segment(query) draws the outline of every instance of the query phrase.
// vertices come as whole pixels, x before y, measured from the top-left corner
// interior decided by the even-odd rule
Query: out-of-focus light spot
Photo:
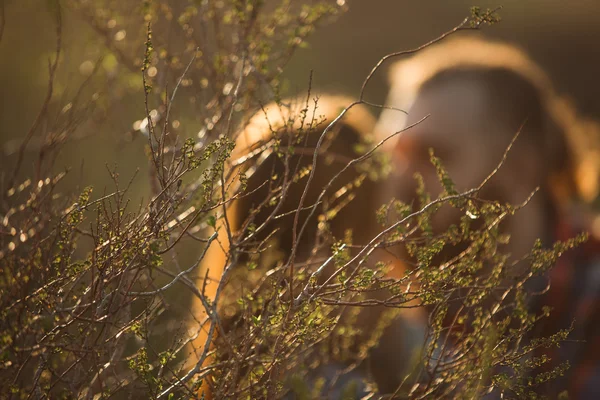
[[[26,188],[30,186],[32,180],[28,179],[25,181],[20,185],[19,186],[18,190],[21,191],[22,191]]]
[[[336,3],[337,5],[341,7],[345,5],[346,3],[346,1],[344,0],[337,0]]]
[[[179,128],[180,126],[181,125],[179,120],[174,120],[172,123],[172,127],[175,129]]]
[[[477,219],[479,216],[476,214],[468,210],[467,209],[466,214],[470,219]]]
[[[149,135],[148,124],[148,119],[146,118],[140,122],[139,130],[142,134],[147,135]]]
[[[143,120],[139,120],[134,122],[133,125],[133,129],[139,131],[143,134],[147,136],[149,134],[148,125],[148,118],[144,118]],[[158,119],[158,110],[154,109],[150,111],[150,117],[153,123],[155,123]]]
[[[200,82],[202,88],[206,88],[208,87],[208,83],[209,83],[208,79],[204,78],[202,78]]]
[[[16,236],[17,231],[16,230],[14,227],[11,227],[10,232],[12,236]]]
[[[157,75],[158,71],[156,67],[153,66],[148,69],[147,73],[149,77],[155,77]]]
[[[79,67],[79,71],[82,75],[87,76],[91,75],[94,69],[94,63],[89,60],[85,60]]]
[[[115,41],[122,41],[126,36],[126,31],[124,30],[119,30],[114,36]]]
[[[8,248],[10,252],[11,251],[15,250],[16,246],[17,245],[13,242],[12,242],[8,244]]]
[[[116,20],[114,19],[112,19],[107,22],[107,26],[109,29],[113,29],[116,25]]]
[[[112,54],[107,54],[102,61],[102,67],[108,72],[114,72],[118,65],[118,61],[114,55]]]
[[[232,89],[233,89],[233,83],[229,82],[231,83],[226,83],[223,88],[223,93],[224,95],[228,95],[230,94]]]
[[[21,233],[19,238],[21,242],[25,242],[27,239],[28,238],[26,234],[25,233]]]

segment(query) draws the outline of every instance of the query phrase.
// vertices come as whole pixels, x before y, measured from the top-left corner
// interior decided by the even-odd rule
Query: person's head
[[[238,215],[240,224],[250,217],[254,226],[268,225],[261,234],[256,235],[256,242],[270,238],[275,239],[281,249],[287,252],[292,247],[295,212],[303,195],[303,208],[310,208],[318,201],[322,191],[326,192],[312,217],[308,218],[311,210],[305,209],[300,214],[297,232],[306,221],[306,229],[298,244],[298,259],[305,258],[314,248],[317,231],[322,229],[323,216],[327,215],[330,234],[338,240],[343,239],[345,229],[351,229],[358,240],[366,240],[364,225],[357,215],[368,210],[374,215],[372,203],[373,183],[356,167],[349,168],[328,187],[330,180],[353,159],[358,157],[357,148],[373,132],[375,120],[371,113],[362,105],[352,107],[325,135],[319,150],[316,145],[327,127],[353,100],[345,96],[323,95],[307,102],[306,97],[284,100],[282,105],[272,103],[257,112],[237,138],[236,145],[232,159],[240,159],[252,154],[248,161],[240,165],[249,176],[246,194],[233,204],[231,208]],[[315,173],[307,191],[306,189],[315,151],[319,152]],[[363,181],[356,186],[357,178]],[[276,200],[269,204],[265,199]],[[286,197],[280,201],[282,193]],[[278,218],[271,217],[274,212]],[[325,247],[329,249],[330,242]]]
[[[386,105],[375,130],[380,139],[410,127],[387,142],[384,148],[392,157],[393,172],[382,193],[381,202],[388,201],[392,197],[409,202],[414,199],[416,186],[413,176],[416,171],[422,174],[427,188],[434,198],[442,191],[434,166],[430,163],[429,148],[439,157],[461,192],[477,187],[498,165],[515,134],[520,133],[502,166],[480,193],[481,198],[517,204],[522,203],[537,186],[541,188],[529,204],[503,223],[502,228],[512,237],[508,250],[515,258],[527,254],[536,238],[553,240],[553,222],[566,216],[569,203],[575,199],[592,200],[598,193],[598,146],[590,145],[598,131],[596,124],[579,118],[568,104],[554,93],[549,79],[541,69],[520,50],[510,45],[473,38],[462,38],[444,41],[392,66],[390,76],[390,90]],[[413,308],[415,314],[421,314],[421,321],[404,315],[392,322],[371,354],[372,373],[383,391],[393,391],[405,378],[410,356],[405,343],[417,347],[425,342],[427,308]],[[449,224],[458,222],[458,212],[446,206],[434,218],[434,230],[444,230]],[[398,276],[403,276],[406,255],[400,247],[392,258]],[[447,317],[451,319],[459,312],[460,302],[449,297]],[[456,254],[457,249],[452,247],[439,256],[447,259]],[[445,327],[458,326],[444,319]]]
[[[536,238],[547,237],[549,224],[564,201],[575,194],[575,166],[571,144],[567,137],[568,123],[559,109],[568,107],[559,102],[545,73],[521,51],[509,45],[472,38],[457,38],[431,47],[409,59],[401,61],[393,66],[390,73],[391,87],[386,106],[407,110],[406,116],[397,110],[385,109],[376,128],[379,135],[389,135],[405,127],[416,124],[399,135],[386,146],[391,153],[394,167],[389,191],[384,194],[408,201],[414,196],[415,185],[413,176],[416,171],[423,175],[427,187],[434,197],[442,190],[430,161],[429,148],[433,149],[436,156],[440,158],[460,191],[476,188],[499,164],[505,151],[516,134],[520,132],[503,165],[481,192],[481,197],[516,204],[524,202],[537,186],[541,190],[516,216],[507,221],[505,228],[512,237],[511,251],[521,256],[530,248]],[[457,216],[448,211],[440,213],[439,222],[441,229]]]
[[[368,231],[360,214],[369,212],[373,216],[373,185],[361,170],[351,166],[329,186],[330,180],[358,155],[356,147],[373,131],[375,119],[363,105],[354,107],[324,134],[325,130],[353,100],[346,97],[323,95],[316,100],[300,97],[266,105],[252,116],[235,136],[235,147],[225,169],[228,204],[226,208],[227,222],[221,215],[216,219],[217,239],[211,243],[202,262],[196,284],[213,301],[225,267],[233,261],[232,250],[240,253],[231,267],[236,271],[244,271],[244,265],[249,261],[256,262],[259,267],[253,273],[261,274],[288,261],[293,246],[297,246],[295,262],[303,265],[309,258],[322,256],[318,249],[324,250],[328,254],[333,240],[343,239],[346,229],[352,229],[357,241],[364,241]],[[231,290],[240,291],[236,285],[230,285],[230,291],[223,292],[218,311],[224,333],[233,337],[238,334],[237,323],[244,323],[244,314],[239,312],[232,299],[222,300]],[[195,354],[190,358],[189,363],[197,362],[208,338],[208,323],[204,323],[191,345]],[[198,299],[191,306],[195,319],[190,325],[197,331],[199,321],[208,321],[204,306]],[[222,394],[207,379],[199,392],[217,397]],[[315,152],[319,151],[313,181],[307,186]],[[298,233],[306,222],[306,229],[301,236],[294,235],[294,229]],[[296,214],[302,198],[303,203],[296,225]],[[322,146],[317,150],[316,144],[323,135]],[[316,203],[316,212],[309,217],[312,208]],[[243,180],[246,189],[239,191]],[[222,206],[216,211],[222,215]],[[323,190],[325,194],[317,204]],[[205,363],[215,361],[210,357]]]

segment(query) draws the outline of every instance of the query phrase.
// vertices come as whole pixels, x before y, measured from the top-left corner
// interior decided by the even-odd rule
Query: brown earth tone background
[[[298,52],[286,71],[290,92],[305,92],[310,71],[314,71],[313,86],[319,90],[357,95],[363,79],[379,58],[390,52],[414,48],[458,24],[469,12],[469,6],[479,6],[484,9],[501,6],[502,23],[486,28],[480,34],[514,43],[526,49],[534,59],[547,70],[559,92],[572,98],[583,115],[596,118],[600,115],[600,2],[592,0],[499,0],[495,1],[459,0],[446,1],[422,0],[347,0],[349,10],[334,23],[323,27],[312,36],[309,48]],[[46,2],[38,0],[5,0],[6,25],[0,47],[0,142],[5,147],[7,142],[17,143],[27,131],[45,95],[47,80],[47,61],[55,44],[54,26]],[[132,122],[143,117],[143,97],[141,92],[119,87],[107,87],[107,91],[122,91],[118,104],[111,104],[110,119],[102,123],[90,137],[68,147],[62,165],[77,166],[89,182],[100,188],[109,183],[104,164],[117,165],[127,179],[136,167],[142,168],[147,164],[143,152],[144,139],[123,140],[123,133],[131,129]],[[59,71],[59,85],[73,86],[84,78],[80,72],[82,63],[93,56],[88,44],[96,39],[91,29],[78,19],[68,14],[64,16],[64,52]],[[383,103],[386,92],[386,69],[375,77],[368,93],[368,100]],[[146,192],[145,179],[135,182],[133,189]]]

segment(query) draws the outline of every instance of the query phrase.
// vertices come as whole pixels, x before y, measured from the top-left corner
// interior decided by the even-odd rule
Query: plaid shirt
[[[537,355],[546,354],[553,358],[547,369],[568,361],[570,365],[564,376],[550,382],[541,389],[542,394],[554,398],[563,391],[567,391],[570,399],[600,399],[600,238],[591,235],[588,241],[563,255],[554,268],[550,270],[548,275],[551,285],[548,292],[544,294],[533,308],[536,312],[544,305],[552,308],[549,318],[543,320],[533,334],[547,337],[561,329],[574,328],[566,341],[557,349],[544,349]],[[574,221],[560,221],[556,228],[555,238],[563,241],[582,231],[591,231],[586,226],[591,218],[585,218],[588,220],[581,223]]]

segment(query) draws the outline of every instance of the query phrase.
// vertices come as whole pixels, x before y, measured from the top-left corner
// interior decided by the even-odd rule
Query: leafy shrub
[[[14,398],[192,397],[209,387],[222,398],[281,398],[290,387],[308,399],[321,389],[322,380],[311,387],[302,386],[304,374],[335,362],[354,367],[362,364],[384,326],[398,310],[418,304],[431,307],[431,325],[420,363],[424,375],[413,387],[402,389],[410,397],[446,397],[460,390],[467,397],[478,397],[493,386],[519,397],[563,370],[555,370],[528,381],[529,372],[547,360],[530,356],[536,348],[560,344],[568,332],[523,342],[539,316],[526,311],[526,281],[550,268],[560,254],[584,239],[578,238],[546,250],[537,245],[523,261],[531,268],[516,268],[495,244],[510,240],[499,233],[498,224],[521,206],[480,201],[479,188],[458,194],[439,160],[431,155],[446,193],[433,200],[421,186],[417,211],[395,200],[379,209],[380,229],[368,243],[353,244],[351,234],[320,246],[328,254],[316,265],[295,265],[293,256],[271,269],[254,262],[238,263],[242,242],[258,229],[250,222],[239,232],[230,231],[224,218],[229,203],[244,195],[246,176],[228,167],[239,127],[244,125],[246,113],[271,100],[283,107],[280,72],[317,24],[344,8],[328,1],[297,5],[289,1],[145,1],[141,4],[106,1],[67,0],[52,7],[56,20],[57,50],[50,60],[48,86],[41,109],[3,176],[0,246],[0,297],[2,317],[0,332],[0,385]],[[93,86],[115,81],[138,90],[146,112],[130,134],[144,134],[149,165],[145,175],[150,183],[151,200],[133,204],[132,181],[123,183],[116,169],[107,169],[114,188],[102,192],[87,186],[72,195],[63,183],[70,171],[57,171],[56,162],[62,148],[89,127],[88,122],[102,114],[111,93],[93,93]],[[64,13],[87,22],[105,44],[108,54],[91,65],[90,78],[81,84],[68,102],[55,93],[56,74],[61,62]],[[208,272],[200,267],[210,245],[218,242],[219,228],[230,238],[226,267],[215,291],[225,297],[207,295]],[[377,262],[374,251],[403,241],[419,264],[399,280],[387,277],[388,264]],[[185,307],[193,296],[203,306],[207,321],[197,321],[196,327],[209,326],[208,342],[193,356],[188,347],[199,331],[190,328],[191,313]],[[431,217],[446,203],[464,212],[460,224],[439,235],[431,232]],[[391,310],[365,338],[360,309],[383,305]],[[494,14],[477,10],[452,32],[496,21]],[[434,262],[436,254],[449,245],[465,247],[457,258],[440,266]],[[299,137],[334,130],[337,121],[311,121]],[[362,155],[351,161],[352,166],[370,163],[381,143],[367,143]],[[461,306],[451,326],[447,325],[448,301],[460,292]],[[175,127],[200,121],[203,127],[197,137],[187,137]],[[276,184],[268,193],[267,204],[285,200]],[[300,114],[289,120],[305,119],[316,107],[308,101]],[[334,269],[320,280],[315,272],[330,263]],[[364,81],[363,90],[381,64],[398,53],[384,57]],[[369,103],[362,96],[342,111]],[[229,321],[220,315],[224,307],[234,307]],[[126,31],[138,39],[119,43]],[[316,205],[305,204],[314,214],[323,212]],[[318,172],[298,171],[310,180]],[[385,171],[372,170],[374,164],[362,168],[377,175]],[[288,179],[301,180],[302,176],[291,174]],[[228,186],[236,179],[237,191]],[[450,339],[458,346],[444,346]],[[264,251],[257,243],[255,253]]]

